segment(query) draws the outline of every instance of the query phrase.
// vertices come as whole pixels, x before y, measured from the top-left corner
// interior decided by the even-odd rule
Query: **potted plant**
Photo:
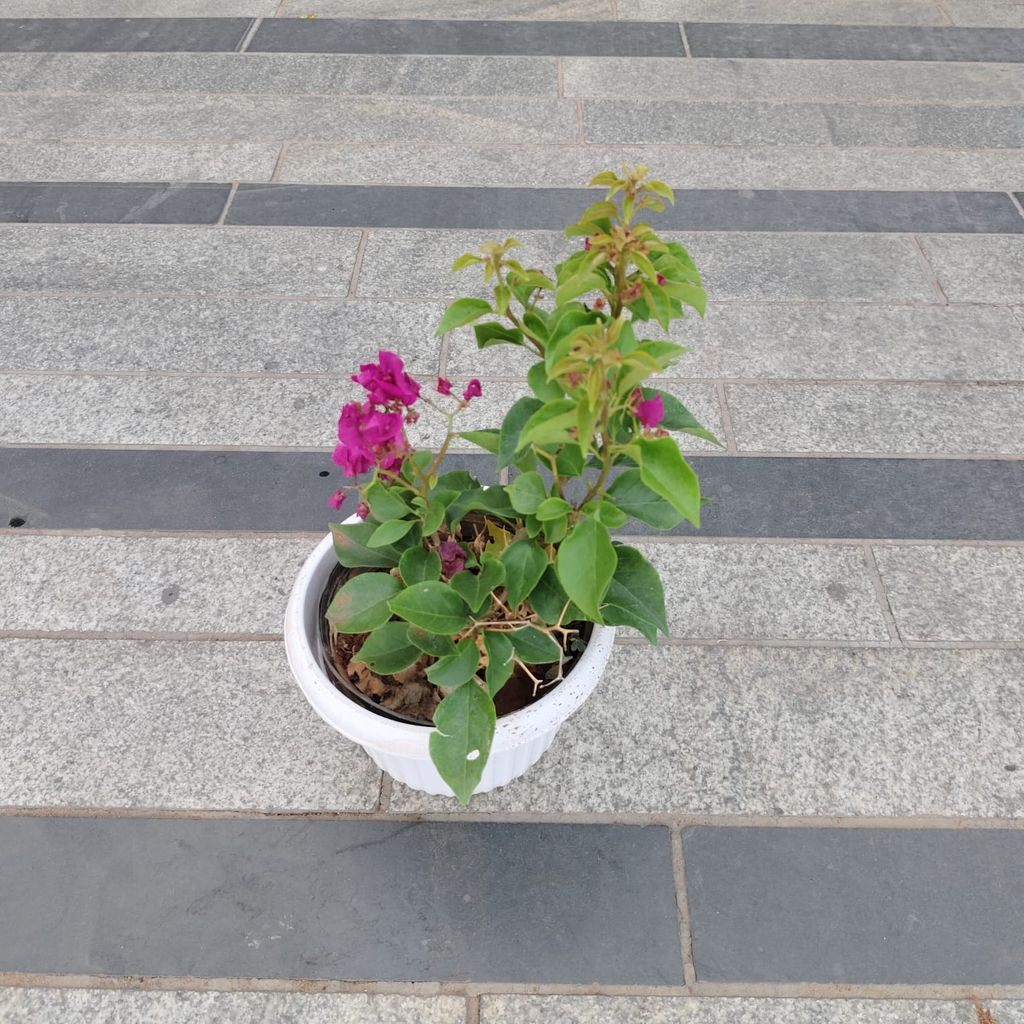
[[[289,661],[299,684],[314,707],[333,727],[358,743],[392,776],[425,792],[454,794],[462,803],[521,774],[542,755],[560,726],[592,692],[607,662],[616,625],[633,626],[651,641],[667,630],[662,581],[640,552],[611,538],[631,517],[665,530],[685,519],[698,526],[702,501],[696,476],[668,431],[677,430],[714,440],[676,399],[646,383],[687,350],[670,340],[646,340],[638,329],[658,324],[666,332],[687,306],[703,314],[705,297],[695,265],[682,245],[662,241],[638,215],[673,201],[673,191],[638,167],[598,174],[590,184],[608,189],[565,233],[584,242],[550,277],[515,260],[516,240],[490,243],[456,260],[453,269],[482,268],[493,298],[462,298],[449,305],[437,329],[438,335],[472,323],[480,350],[501,344],[520,345],[537,357],[527,376],[532,395],[516,400],[496,429],[459,431],[459,415],[483,393],[478,379],[459,389],[441,377],[429,390],[409,377],[399,356],[386,351],[352,378],[367,395],[341,409],[334,461],[360,482],[356,512],[321,542],[300,573],[289,602],[285,632]],[[510,482],[486,487],[465,470],[445,471],[444,458],[456,436],[482,447],[514,475]],[[444,417],[448,428],[438,452],[413,449],[405,428],[427,412]],[[330,500],[337,509],[346,498],[340,490]]]

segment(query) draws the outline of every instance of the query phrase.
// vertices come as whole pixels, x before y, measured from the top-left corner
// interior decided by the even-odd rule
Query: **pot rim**
[[[434,728],[392,720],[363,707],[336,687],[323,671],[316,656],[315,633],[318,629],[317,611],[322,590],[336,562],[332,535],[328,532],[306,559],[294,583],[286,609],[284,632],[287,657],[298,684],[313,707],[328,724],[357,742],[372,746],[397,744],[418,756],[429,757],[428,742]],[[534,703],[497,719],[492,751],[513,748],[559,725],[580,707],[599,679],[610,656],[615,628],[595,624],[588,646],[561,683]],[[358,521],[355,515],[344,522]]]

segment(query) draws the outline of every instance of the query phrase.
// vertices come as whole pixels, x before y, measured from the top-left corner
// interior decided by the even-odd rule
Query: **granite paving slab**
[[[698,980],[898,984],[1020,984],[1024,976],[1024,945],[1018,925],[1024,904],[1024,831],[1018,830],[685,828],[683,842],[695,968]]]
[[[0,55],[0,84],[4,91],[166,92],[275,95],[306,94],[311,96],[375,94],[441,96],[557,96],[557,60],[553,58],[507,57],[373,55],[249,54],[172,53],[152,54],[14,54]]]
[[[125,1019],[156,1024],[191,1024],[200,1019],[228,1024],[246,1024],[258,1020],[283,1024],[300,1021],[304,1024],[463,1024],[465,1016],[464,999],[448,996],[423,997],[353,993],[144,991],[123,990],[21,988],[0,990],[0,1009],[7,1024],[32,1024],[45,1019],[60,1020],[66,1024],[118,1024]]]
[[[1006,28],[891,26],[733,24],[725,23],[686,23],[685,28],[692,57],[902,60],[993,62],[1024,62],[1024,31]]]
[[[413,6],[404,0],[283,0],[279,13],[291,16],[313,13],[323,16],[358,18],[366,17],[381,18],[468,19],[473,20],[494,17],[494,0],[422,0]],[[616,17],[612,0],[508,0],[501,5],[501,17],[511,19],[542,20],[589,20]]]
[[[1024,28],[1024,6],[1018,3],[1001,0],[943,0],[943,7],[956,25],[983,25],[1016,28]]]
[[[473,798],[472,811],[500,816],[513,813],[653,813],[739,815],[959,816],[1020,818],[1024,813],[1021,702],[1024,697],[1024,652],[963,650],[646,646],[618,645],[597,691],[559,733],[550,749],[529,773],[500,790]],[[390,808],[399,813],[451,810],[450,802],[394,784]],[[842,919],[827,911],[819,922],[842,932]],[[765,893],[750,898],[746,911],[754,915],[767,897]]]
[[[998,237],[984,239],[965,237],[921,238],[923,251],[936,273],[940,287],[951,302],[1019,304],[1024,296],[1024,245],[1019,239]]]
[[[4,11],[9,17],[52,18],[78,17],[82,18],[113,17],[136,18],[142,17],[161,18],[246,16],[273,16],[278,5],[278,0],[6,0]]]
[[[1024,571],[1024,548],[1017,547],[893,546],[875,547],[875,556],[897,626],[904,639],[919,641],[1020,641],[1024,627],[1024,592],[1021,587]]]
[[[305,226],[472,229],[476,228],[543,229],[554,223],[571,223],[593,198],[593,193],[584,189],[316,185],[274,184],[240,184],[227,210],[226,223],[248,225],[301,225]],[[829,191],[739,190],[689,190],[678,206],[671,206],[656,218],[659,229],[698,231],[744,231],[1024,233],[1024,218],[1008,194],[996,192]],[[0,185],[0,216],[3,212],[3,189]]]
[[[279,643],[69,641],[0,639],[0,690],[6,710],[0,725],[0,804],[8,807],[145,808],[274,812],[373,810],[378,801],[380,772],[359,747],[341,738],[314,715],[294,682]]]
[[[149,184],[60,182],[43,184],[36,182],[0,183],[0,222],[31,223],[215,224],[225,207],[230,194],[230,184],[163,183]]]
[[[662,56],[685,57],[685,53],[678,25],[672,22],[562,22],[551,20],[538,22],[489,20],[377,19],[337,19],[318,17],[314,24],[302,19],[286,18],[267,19],[260,24],[247,49],[251,52],[299,52],[509,55],[617,55],[637,57]]]
[[[577,141],[579,131],[575,103],[566,100],[514,97],[497,104],[492,98],[422,97],[352,97],[341,103],[329,96],[313,100],[303,96],[148,92],[126,93],[77,93],[62,95],[31,93],[5,96],[0,112],[0,130],[7,139],[42,140],[111,141],[276,142],[295,140],[384,143],[446,140],[458,144],[488,144],[514,138],[523,143],[567,144]]]
[[[91,819],[0,816],[0,837],[9,855],[0,864],[0,892],[4,893],[6,927],[0,938],[0,970],[205,977],[556,982],[667,985],[683,983],[668,829],[621,826],[353,821]],[[495,865],[501,865],[502,886],[493,885]],[[584,898],[597,890],[601,900]]]
[[[1024,389],[1017,386],[956,384],[801,384],[774,382],[726,385],[726,397],[738,450],[750,452],[802,452],[912,454],[1024,454]]]
[[[355,231],[300,229],[209,228],[185,226],[110,226],[84,227],[27,225],[0,227],[0,291],[21,293],[56,292],[101,293],[135,291],[197,294],[227,292],[242,295],[300,295],[312,297],[337,298],[347,295],[360,233]]]
[[[233,51],[239,47],[252,23],[252,18],[204,18],[165,17],[155,18],[130,17],[126,18],[94,17],[80,18],[49,16],[50,17],[0,18],[0,51],[108,51]]]
[[[618,0],[619,16],[624,19],[643,19],[677,18],[685,22],[734,22],[798,24],[802,23],[856,25],[874,24],[885,25],[948,25],[937,4],[927,0]]]

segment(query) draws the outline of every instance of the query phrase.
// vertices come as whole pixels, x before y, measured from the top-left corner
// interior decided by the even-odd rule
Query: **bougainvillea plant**
[[[370,474],[359,487],[358,522],[331,525],[340,565],[357,570],[338,591],[325,614],[332,634],[358,635],[352,663],[383,678],[425,681],[436,693],[430,754],[441,775],[464,804],[481,778],[496,725],[495,696],[515,672],[540,688],[558,684],[567,661],[580,649],[586,623],[633,626],[651,641],[667,630],[663,589],[657,572],[637,549],[615,541],[609,532],[633,519],[668,530],[684,519],[699,526],[701,498],[698,481],[669,430],[715,440],[676,398],[647,384],[688,350],[669,340],[644,338],[651,328],[667,331],[687,306],[703,315],[706,297],[692,259],[680,244],[662,241],[640,216],[675,200],[670,188],[637,167],[597,175],[590,184],[607,188],[607,197],[589,207],[565,235],[583,239],[580,248],[556,267],[553,278],[514,259],[516,240],[490,243],[457,259],[452,270],[481,267],[492,298],[460,298],[448,307],[437,329],[438,335],[472,324],[480,350],[501,344],[520,346],[537,358],[527,374],[531,394],[516,401],[495,429],[459,430],[459,416],[483,391],[477,379],[460,388],[440,377],[427,388],[409,377],[399,356],[386,351],[352,378],[366,390],[365,400],[342,408],[334,459],[348,477]],[[513,475],[510,483],[486,487],[466,471],[444,471],[443,459],[456,436],[483,448]],[[428,410],[445,418],[448,427],[437,452],[413,449],[405,429]],[[338,491],[330,501],[338,509],[345,497]]]

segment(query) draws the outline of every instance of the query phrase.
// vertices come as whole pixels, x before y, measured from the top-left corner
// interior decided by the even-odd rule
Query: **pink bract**
[[[439,546],[439,553],[442,564],[442,574],[446,579],[465,569],[466,552],[458,542],[451,540],[446,540]]]
[[[640,401],[634,406],[634,412],[638,419],[645,428],[650,429],[657,427],[664,417],[664,409],[662,397],[658,395],[653,398]]]
[[[420,394],[420,385],[404,371],[404,361],[395,353],[382,350],[378,352],[378,363],[361,364],[359,373],[352,376],[352,380],[366,388],[371,404],[387,406],[396,403],[407,407],[415,403]]]
[[[482,396],[482,387],[480,381],[474,378],[470,380],[462,396],[464,401],[468,401],[473,398]]]

